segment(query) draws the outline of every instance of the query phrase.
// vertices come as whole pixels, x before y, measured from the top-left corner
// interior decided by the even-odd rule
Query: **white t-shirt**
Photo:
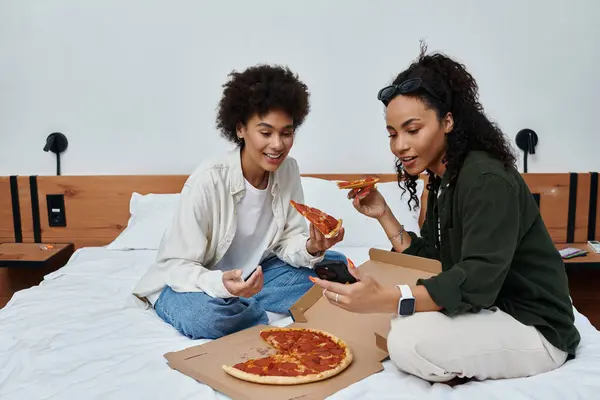
[[[245,181],[246,193],[237,206],[237,228],[233,241],[222,259],[216,264],[215,268],[224,271],[242,269],[242,278],[246,279],[258,266],[272,238],[268,236],[271,223],[274,217],[272,206],[273,198],[269,184],[266,189],[260,190],[251,185],[248,181]]]

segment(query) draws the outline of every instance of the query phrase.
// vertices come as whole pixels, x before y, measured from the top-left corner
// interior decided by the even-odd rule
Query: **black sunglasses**
[[[437,94],[427,85],[423,82],[421,78],[411,78],[399,83],[401,84],[387,86],[382,89],[378,92],[378,100],[382,101],[386,107],[393,98],[399,94],[405,94],[413,92],[421,88],[425,90],[429,94],[444,104],[446,99],[443,99]]]

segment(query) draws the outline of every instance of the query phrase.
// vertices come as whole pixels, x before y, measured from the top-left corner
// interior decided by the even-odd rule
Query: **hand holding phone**
[[[319,278],[325,280],[345,284],[349,284],[357,282],[356,278],[349,272],[348,267],[344,262],[337,260],[325,260],[315,265],[314,269]],[[351,262],[349,259],[348,261],[350,264]]]
[[[245,280],[242,277],[242,270],[237,270],[225,271],[222,277],[223,283],[226,289],[233,295],[239,297],[244,297],[249,298],[261,291],[264,283],[264,278],[261,266],[258,266],[256,270]]]
[[[315,265],[315,269],[320,277],[308,276],[310,280],[323,291],[323,295],[330,304],[348,311],[356,313],[380,313],[397,312],[399,290],[395,287],[385,287],[370,275],[361,272],[361,268],[356,268],[349,259],[347,264],[343,261],[328,260]],[[350,275],[345,277],[346,271]]]

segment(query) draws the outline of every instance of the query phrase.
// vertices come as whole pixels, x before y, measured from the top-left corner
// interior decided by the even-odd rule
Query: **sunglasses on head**
[[[427,85],[423,82],[421,78],[411,78],[404,81],[399,84],[387,86],[382,89],[378,92],[378,100],[382,101],[386,107],[393,98],[400,94],[407,94],[415,91],[421,88],[429,94],[444,104],[445,100],[443,99],[437,94]]]

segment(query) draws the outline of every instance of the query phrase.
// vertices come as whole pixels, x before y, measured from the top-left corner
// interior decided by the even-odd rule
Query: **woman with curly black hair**
[[[389,356],[401,370],[431,381],[446,381],[456,378],[492,379],[530,376],[555,369],[574,356],[580,337],[576,328],[564,264],[545,226],[534,198],[514,165],[515,159],[499,127],[487,118],[479,101],[477,83],[463,65],[442,54],[426,55],[423,47],[420,56],[388,86],[380,90],[378,98],[386,106],[386,122],[391,151],[397,158],[398,179],[407,183],[412,206],[419,204],[414,183],[423,172],[429,175],[429,193],[426,216],[420,235],[405,231],[378,191],[354,196],[353,203],[358,212],[377,220],[388,235],[394,251],[442,261],[442,272],[430,278],[418,280],[416,284],[386,288],[356,268],[351,271],[360,282],[350,285],[341,285],[316,279],[331,303],[352,312],[371,313],[390,312],[394,314],[388,339]]]
[[[327,249],[344,239],[343,227],[335,238],[326,238],[311,224],[308,229],[304,217],[290,205],[290,199],[303,204],[303,194],[297,162],[288,155],[293,145],[295,134],[309,112],[309,93],[307,87],[287,68],[259,64],[242,72],[233,72],[225,85],[217,116],[217,125],[223,137],[238,146],[226,155],[206,161],[189,177],[182,190],[180,203],[172,224],[163,237],[156,262],[142,278],[134,290],[134,295],[152,305],[162,319],[190,338],[217,338],[255,325],[269,323],[267,312],[285,313],[312,285],[308,278],[316,275],[311,267],[326,257],[346,261],[345,256]]]

